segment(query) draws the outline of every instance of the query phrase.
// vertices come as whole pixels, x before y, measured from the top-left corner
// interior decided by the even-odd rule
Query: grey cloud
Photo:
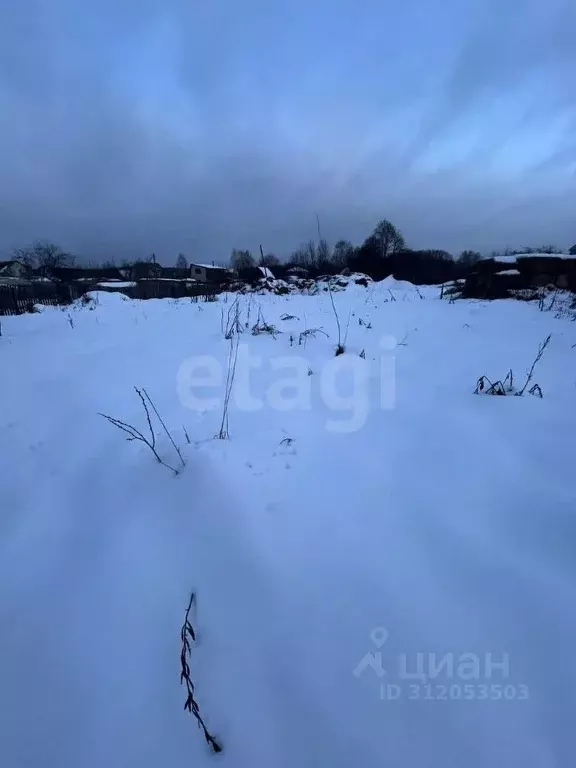
[[[49,238],[90,258],[131,257],[152,252],[171,262],[180,250],[203,258],[225,259],[232,247],[266,248],[287,255],[298,243],[315,235],[318,211],[326,237],[362,240],[381,216],[397,221],[414,247],[477,248],[549,240],[563,244],[576,240],[572,216],[576,185],[569,171],[575,160],[576,8],[559,0],[545,6],[532,0],[425,3],[408,0],[398,9],[391,3],[320,2],[313,8],[302,1],[282,5],[256,0],[199,4],[173,0],[119,3],[108,0],[85,8],[70,0],[29,0],[23,6],[11,1],[0,8],[0,248],[5,251],[38,238]],[[472,125],[476,140],[460,156],[451,152]],[[559,124],[555,142],[536,148],[544,127]],[[522,136],[521,171],[505,165],[520,145]],[[431,170],[431,160],[441,149],[441,167]]]

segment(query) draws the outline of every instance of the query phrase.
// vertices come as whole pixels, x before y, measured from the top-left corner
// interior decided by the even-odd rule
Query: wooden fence
[[[16,315],[34,311],[34,305],[63,306],[68,305],[90,291],[99,290],[122,293],[133,299],[184,298],[189,297],[210,300],[223,290],[222,286],[181,282],[145,280],[125,288],[107,287],[103,288],[91,283],[32,283],[13,285],[0,285],[0,315]]]
[[[69,304],[82,296],[87,288],[71,284],[40,283],[35,283],[12,285],[0,285],[0,315],[16,315],[34,311],[34,305],[38,304],[55,306]]]

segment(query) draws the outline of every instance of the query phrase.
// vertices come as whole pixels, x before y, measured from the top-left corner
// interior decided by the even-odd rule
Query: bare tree
[[[308,255],[305,247],[302,245],[293,251],[290,258],[290,262],[298,266],[303,267],[308,267],[309,265]]]
[[[186,257],[184,254],[180,253],[177,258],[176,263],[176,268],[184,270],[188,268],[188,262]]]
[[[378,223],[371,237],[372,237],[379,250],[381,258],[385,258],[406,248],[406,243],[404,238],[400,231],[389,221],[385,219]]]
[[[265,255],[263,259],[261,259],[261,265],[265,267],[272,267],[280,265],[280,260],[273,254],[270,253]]]
[[[17,249],[15,252],[15,257],[32,268],[43,267],[65,267],[74,265],[75,257],[65,251],[57,245],[49,242],[37,241],[33,246],[23,249]]]
[[[348,265],[354,254],[354,247],[351,242],[344,240],[340,240],[335,244],[332,258],[334,265],[341,269]]]
[[[320,268],[324,268],[328,266],[331,262],[331,255],[330,248],[327,241],[323,238],[321,238],[318,243],[316,250],[316,260],[317,264]]]
[[[310,266],[315,266],[317,263],[317,253],[316,244],[314,240],[309,240],[307,244],[304,247],[308,264]]]
[[[249,250],[243,250],[233,249],[230,260],[230,266],[234,269],[239,271],[256,267],[254,258]]]
[[[458,259],[459,263],[465,266],[470,266],[480,261],[482,257],[480,253],[472,250],[463,250],[460,255]]]

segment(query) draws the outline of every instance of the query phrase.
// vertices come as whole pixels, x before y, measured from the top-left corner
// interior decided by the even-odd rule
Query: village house
[[[0,284],[6,284],[11,285],[29,282],[33,275],[33,271],[29,266],[18,260],[11,260],[7,261],[0,261]]]
[[[505,298],[511,290],[535,288],[547,286],[576,291],[576,256],[565,254],[530,253],[496,257],[479,261],[466,279],[464,296],[479,298]]]

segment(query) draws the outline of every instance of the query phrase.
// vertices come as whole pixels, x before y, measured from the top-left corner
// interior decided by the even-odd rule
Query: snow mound
[[[415,292],[415,285],[408,281],[395,279],[393,276],[388,276],[388,277],[379,282],[378,286],[386,289],[386,290]]]
[[[263,277],[252,286],[239,280],[230,284],[229,288],[232,292],[282,295],[293,294],[316,295],[322,291],[344,291],[351,287],[360,286],[364,288],[373,283],[373,279],[362,273],[353,273],[349,275],[324,275],[316,279],[299,277],[292,275],[285,280],[268,277]]]
[[[101,306],[115,308],[127,302],[131,301],[129,297],[119,292],[115,292],[94,290],[95,291],[89,291],[80,299],[76,303],[84,304],[88,302],[93,302]]]
[[[350,274],[341,274],[333,276],[319,278],[320,281],[327,282],[333,290],[345,290],[350,286],[358,285],[364,287],[366,287],[374,281],[367,274],[355,272]]]

